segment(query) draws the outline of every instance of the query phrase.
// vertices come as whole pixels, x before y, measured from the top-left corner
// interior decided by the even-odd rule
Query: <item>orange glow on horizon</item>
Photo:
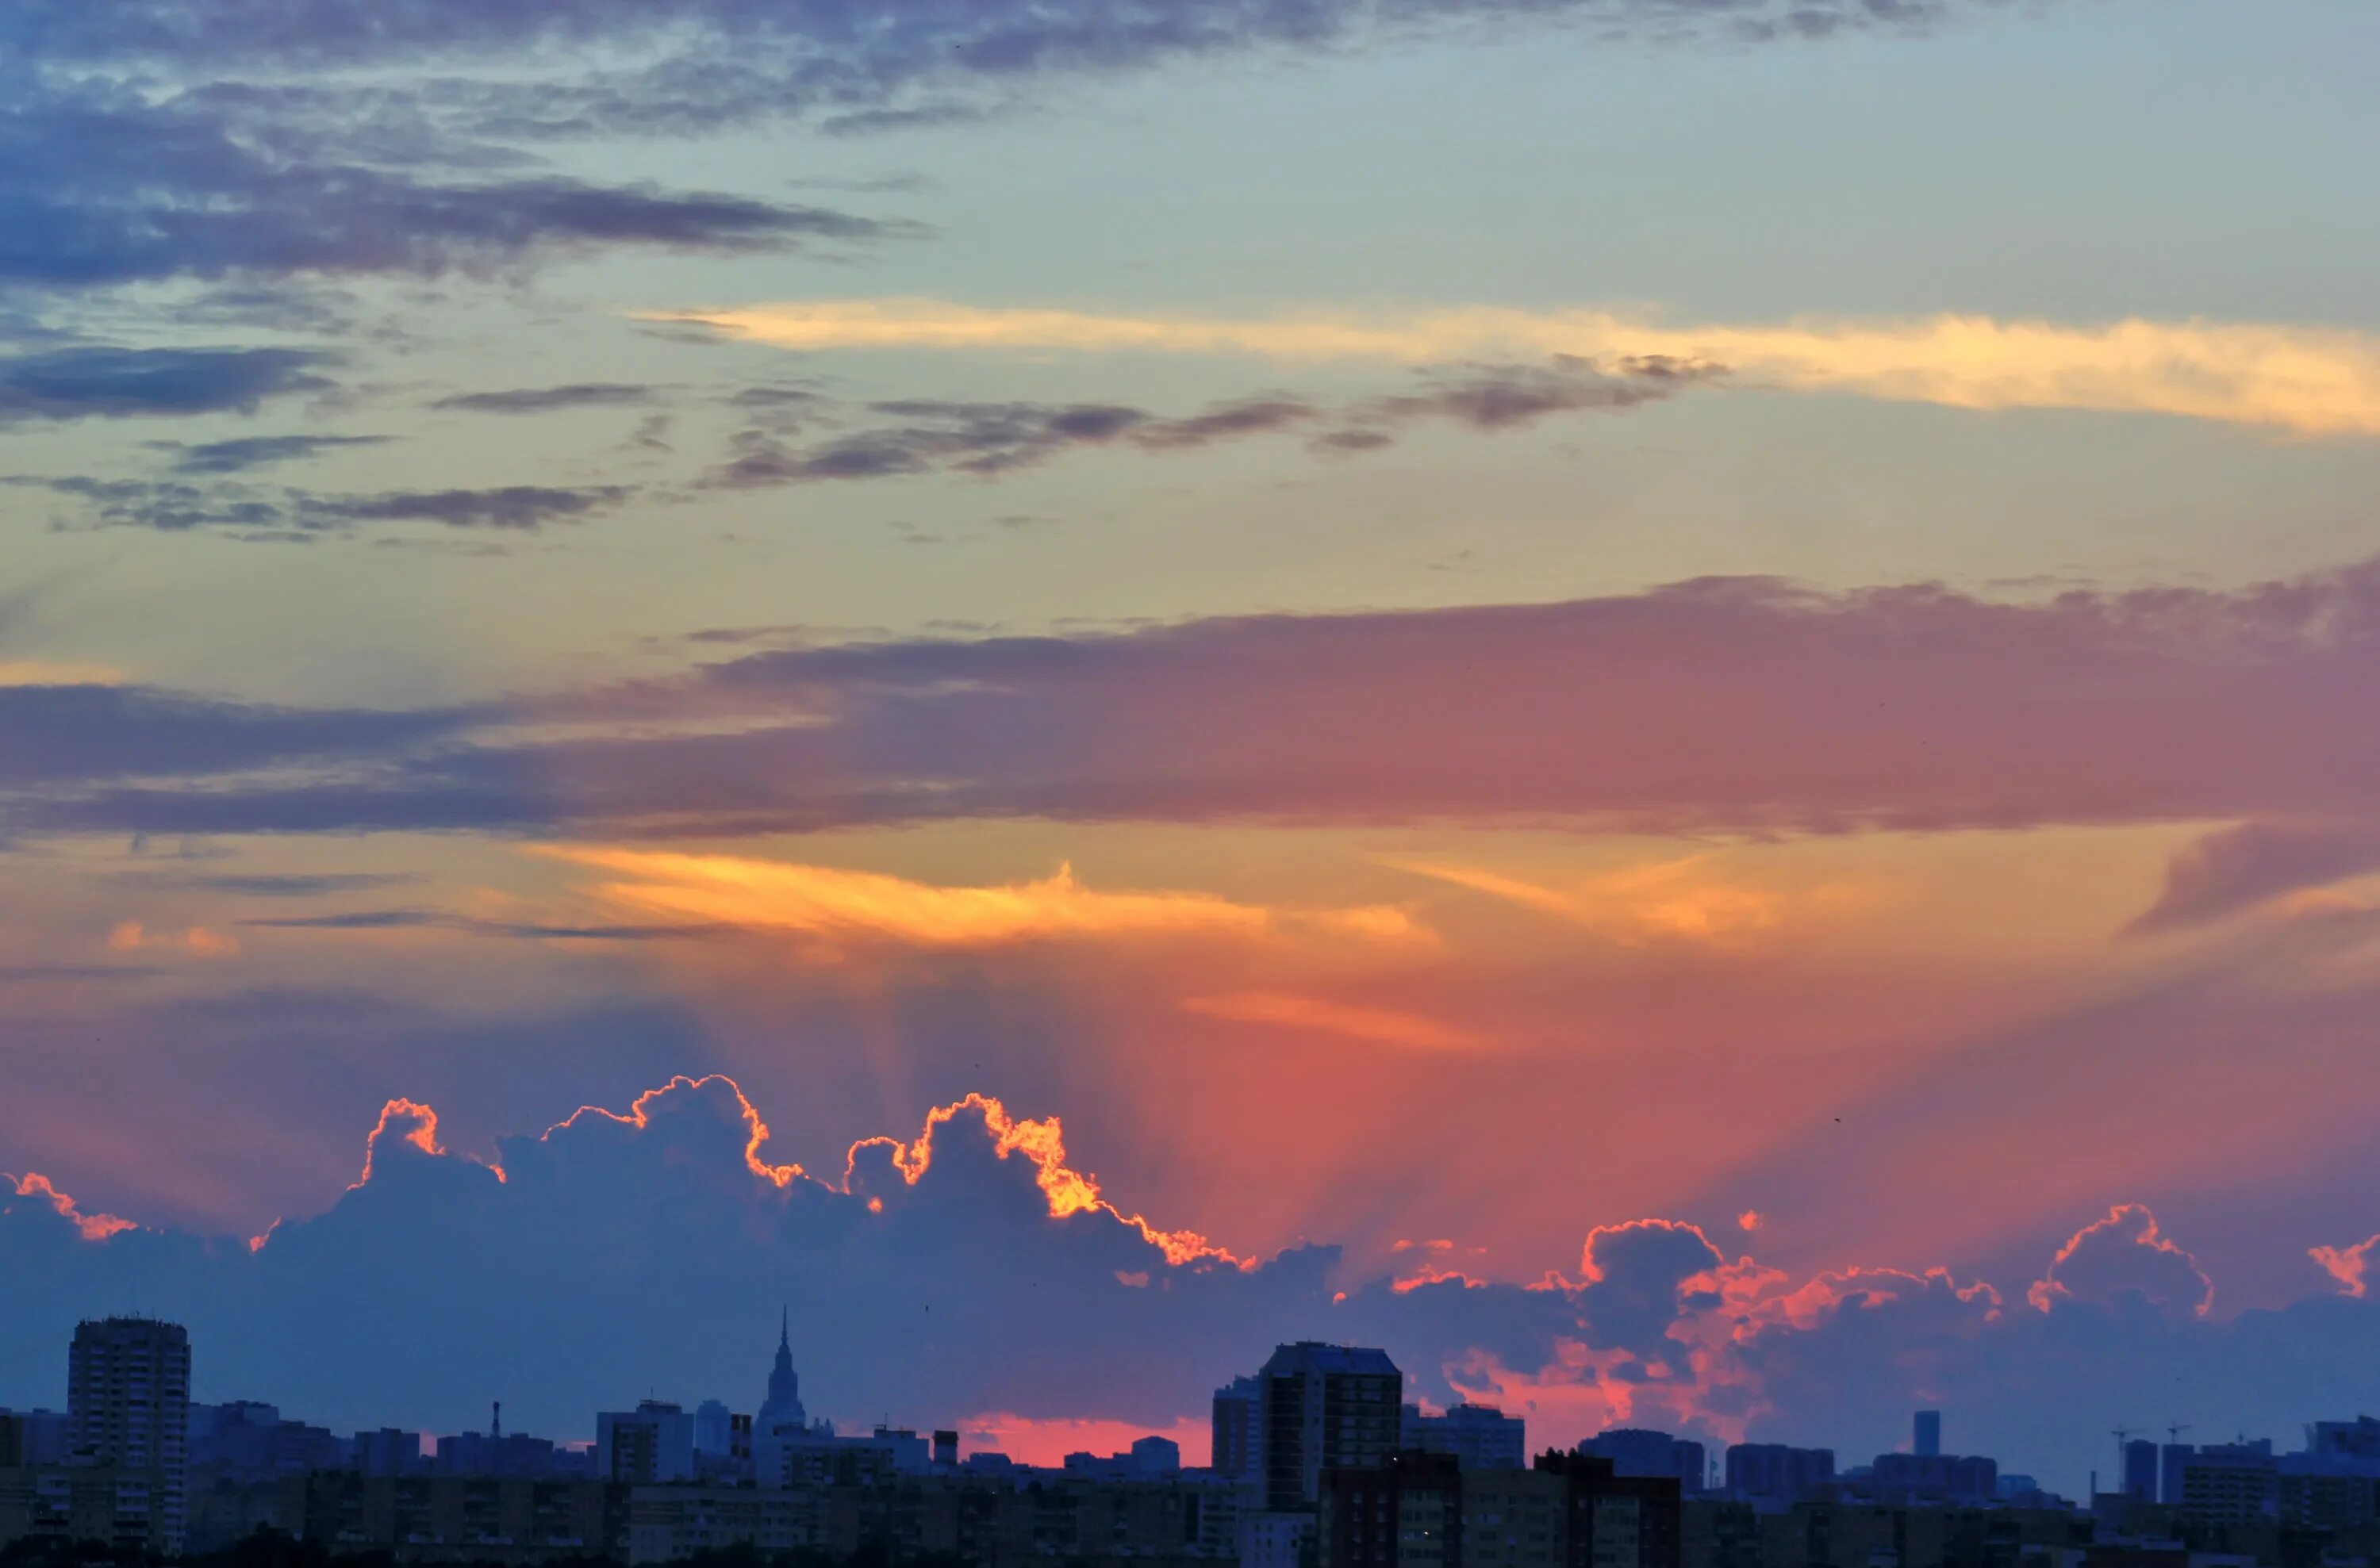
[[[1180,1446],[1184,1465],[1202,1465],[1210,1458],[1211,1424],[1205,1418],[1185,1416],[1176,1418],[1170,1427],[1155,1428],[1114,1419],[1026,1417],[1009,1412],[988,1412],[969,1417],[959,1426],[965,1450],[1002,1452],[1019,1463],[1057,1467],[1069,1453],[1085,1452],[1104,1455],[1125,1451],[1134,1441],[1152,1435],[1170,1439]]]

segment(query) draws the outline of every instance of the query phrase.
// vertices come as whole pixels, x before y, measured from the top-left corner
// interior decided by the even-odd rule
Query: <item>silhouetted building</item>
[[[696,1475],[693,1417],[674,1403],[641,1401],[634,1412],[601,1412],[597,1417],[597,1479],[629,1484],[691,1480]]]
[[[2198,1526],[2237,1526],[2267,1521],[2278,1516],[2279,1472],[2268,1439],[2252,1443],[2206,1444],[2183,1466],[2181,1513],[2186,1522]]]
[[[1455,1454],[1408,1450],[1390,1454],[1383,1465],[1366,1469],[1326,1468],[1321,1479],[1316,1530],[1318,1568],[1460,1568],[1464,1468]]]
[[[1987,1456],[1936,1454],[1926,1455],[1892,1453],[1877,1455],[1863,1483],[1847,1482],[1878,1502],[1900,1503],[1934,1502],[1982,1503],[1997,1500],[1998,1493],[1998,1461]]]
[[[191,1405],[188,1413],[188,1464],[192,1472],[204,1472],[209,1484],[226,1482],[241,1484],[314,1470],[341,1467],[349,1458],[349,1447],[328,1429],[285,1418],[276,1406],[249,1400],[216,1405]]]
[[[1937,1456],[1941,1453],[1941,1413],[1937,1410],[1920,1410],[1914,1414],[1912,1428],[1912,1453],[1920,1458]]]
[[[1401,1422],[1402,1448],[1451,1455],[1467,1470],[1496,1468],[1521,1469],[1527,1465],[1524,1420],[1508,1416],[1495,1406],[1460,1402],[1440,1416],[1423,1415],[1417,1405],[1403,1405]]]
[[[354,1468],[368,1477],[398,1477],[422,1473],[428,1469],[423,1458],[419,1433],[394,1428],[382,1428],[370,1432],[358,1431],[350,1443]]]
[[[620,1557],[626,1548],[626,1488],[591,1479],[415,1475],[365,1476],[354,1471],[318,1472],[285,1483],[271,1526],[336,1553],[388,1551],[399,1562],[491,1562],[533,1563],[549,1558]]]
[[[2170,1441],[2161,1447],[2159,1501],[2167,1506],[2179,1507],[2182,1502],[2184,1469],[2196,1454],[2195,1446],[2176,1441]]]
[[[1232,1480],[1252,1480],[1259,1477],[1260,1386],[1258,1378],[1244,1376],[1215,1391],[1211,1409],[1210,1468],[1217,1476]]]
[[[1182,1469],[1179,1445],[1169,1439],[1152,1435],[1136,1440],[1124,1452],[1111,1455],[1098,1455],[1086,1451],[1066,1454],[1062,1462],[1065,1474],[1089,1478],[1119,1480],[1160,1479],[1179,1475]]]
[[[68,1418],[66,1412],[38,1409],[17,1411],[0,1410],[0,1467],[48,1465],[65,1464],[67,1454]]]
[[[733,1414],[724,1403],[715,1399],[706,1399],[697,1405],[694,1415],[694,1448],[698,1458],[712,1460],[725,1459],[730,1455],[732,1447]]]
[[[69,1353],[67,1443],[70,1465],[113,1473],[113,1496],[103,1538],[115,1546],[178,1555],[183,1547],[186,1523],[188,1407],[191,1359],[188,1335],[181,1326],[145,1318],[118,1317],[79,1323]],[[91,1539],[91,1526],[77,1525],[78,1537]]]
[[[1249,1510],[1239,1514],[1236,1535],[1241,1568],[1315,1568],[1313,1562],[1317,1514],[1311,1509],[1300,1508],[1286,1510]]]
[[[1803,1449],[1781,1444],[1731,1444],[1726,1454],[1726,1486],[1730,1494],[1754,1502],[1789,1504],[1812,1496],[1835,1479],[1835,1455],[1830,1449]]]
[[[2307,1443],[2304,1457],[2313,1465],[2380,1475],[2380,1419],[2362,1415],[2352,1421],[2317,1421],[2307,1428]]]
[[[2122,1490],[2127,1497],[2139,1501],[2155,1502],[2158,1494],[2159,1462],[2157,1445],[2149,1440],[2134,1439],[2124,1443]]]
[[[1463,1477],[1462,1561],[1465,1568],[1680,1568],[1682,1558],[1682,1493],[1674,1478],[1620,1477],[1610,1460],[1596,1454],[1546,1453],[1528,1471],[1493,1471]]]
[[[1618,1476],[1676,1478],[1684,1492],[1696,1493],[1706,1489],[1707,1458],[1702,1442],[1679,1439],[1666,1432],[1643,1429],[1609,1429],[1578,1444],[1576,1452],[1610,1460]]]
[[[1260,1373],[1262,1467],[1265,1507],[1275,1512],[1310,1507],[1318,1501],[1321,1473],[1329,1468],[1375,1469],[1398,1449],[1402,1419],[1402,1375],[1384,1351],[1302,1342],[1279,1347]]]
[[[808,1421],[799,1395],[799,1380],[793,1365],[789,1339],[789,1316],[781,1314],[781,1339],[767,1383],[767,1393],[755,1419],[755,1430],[766,1436],[781,1427],[805,1429]]]

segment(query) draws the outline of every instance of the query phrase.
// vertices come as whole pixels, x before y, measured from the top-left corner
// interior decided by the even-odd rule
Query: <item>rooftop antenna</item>
[[[502,1437],[501,1417],[501,1400],[492,1402],[492,1414],[491,1441],[500,1441]]]

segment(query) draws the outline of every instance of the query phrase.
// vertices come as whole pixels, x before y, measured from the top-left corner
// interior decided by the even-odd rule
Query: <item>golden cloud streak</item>
[[[1903,319],[1803,318],[1782,323],[1676,326],[1596,310],[1533,311],[1488,307],[1372,312],[1300,311],[1245,318],[977,307],[923,297],[775,303],[715,312],[646,312],[643,319],[700,324],[750,341],[795,349],[1066,351],[1252,356],[1281,360],[1368,359],[1418,365],[1505,356],[1657,357],[1727,366],[1742,382],[1981,410],[2034,408],[2159,414],[2319,435],[2380,435],[2380,338],[2351,331],[2270,324],[2133,320],[2094,325],[1949,314]]]
[[[1107,892],[1086,887],[1066,866],[1043,880],[994,887],[941,887],[883,874],[722,855],[680,854],[603,848],[563,848],[538,851],[621,874],[595,890],[606,900],[650,912],[753,930],[797,933],[830,938],[874,940],[940,948],[965,948],[1062,939],[1211,938],[1255,940],[1298,934],[1378,942],[1428,941],[1430,935],[1401,910],[1387,906],[1308,910],[1246,904],[1196,891]]]

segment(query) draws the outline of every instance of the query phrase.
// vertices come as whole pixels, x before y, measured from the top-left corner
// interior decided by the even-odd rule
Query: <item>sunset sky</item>
[[[2380,12],[2363,0],[9,0],[0,24],[0,1405],[58,1402],[73,1320],[137,1306],[190,1323],[200,1398],[261,1398],[333,1426],[468,1427],[499,1397],[523,1428],[571,1439],[644,1393],[755,1403],[783,1300],[814,1412],[966,1429],[1031,1457],[1167,1430],[1200,1455],[1206,1391],[1299,1336],[1387,1345],[1425,1403],[1494,1399],[1565,1444],[1611,1423],[1887,1450],[1919,1403],[1946,1409],[1949,1441],[2076,1491],[2117,1424],[2270,1434],[2380,1405]]]

